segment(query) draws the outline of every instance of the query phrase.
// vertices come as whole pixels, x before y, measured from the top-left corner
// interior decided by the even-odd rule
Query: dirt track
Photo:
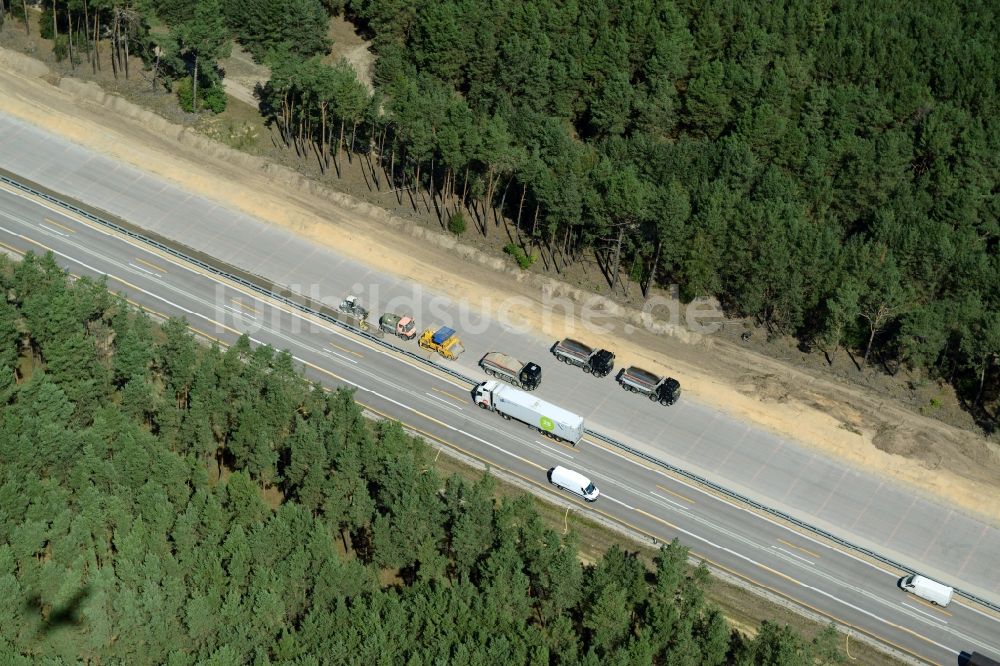
[[[543,289],[578,301],[588,295],[553,281],[518,275],[507,263],[455,244],[455,240],[392,217],[388,212],[323,187],[291,171],[236,152],[100,90],[98,86],[64,78],[54,86],[48,69],[39,62],[0,48],[0,111],[171,181],[188,190],[286,228],[366,262],[377,269],[437,288],[461,290],[472,302],[493,300],[497,279],[527,303],[513,314],[550,338],[574,333],[560,318],[546,317],[542,309]],[[814,449],[944,499],[1000,524],[1000,456],[995,445],[979,436],[918,415],[868,390],[838,384],[814,372],[797,369],[717,338],[700,336],[660,323],[655,334],[641,328],[605,344],[620,350],[621,363],[638,363],[656,370],[669,366],[671,374],[681,377],[687,394],[745,420],[794,439]],[[607,310],[637,325],[639,315],[607,302]],[[587,339],[600,344],[598,337],[588,332]],[[480,267],[470,272],[470,262]]]

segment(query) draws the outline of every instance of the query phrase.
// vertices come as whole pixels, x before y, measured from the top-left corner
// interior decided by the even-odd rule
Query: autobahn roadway
[[[781,523],[588,436],[575,447],[541,438],[526,426],[477,409],[471,399],[472,385],[422,362],[256,292],[45,201],[0,184],[0,248],[15,255],[50,252],[74,275],[107,276],[109,287],[159,316],[184,316],[196,333],[226,345],[246,331],[254,342],[289,350],[308,375],[330,386],[355,386],[358,401],[373,413],[396,419],[434,444],[481,461],[546,498],[575,505],[575,509],[623,526],[641,537],[665,542],[677,537],[706,563],[883,643],[917,661],[942,664],[958,664],[960,654],[975,650],[1000,657],[1000,620],[994,613],[960,598],[943,610],[897,589],[897,581],[904,572],[861,557],[803,531]],[[585,472],[603,492],[592,506],[557,491],[546,483],[545,472],[556,463]],[[556,365],[552,373],[580,371]]]
[[[662,337],[613,317],[600,316],[600,310],[547,295],[503,288],[508,277],[494,272],[483,276],[500,281],[483,301],[476,301],[452,277],[468,270],[469,261],[439,253],[446,270],[435,275],[435,266],[422,267],[414,278],[383,271],[337,248],[312,242],[294,231],[234,209],[259,186],[269,186],[247,173],[247,184],[226,204],[181,188],[166,179],[92,151],[19,120],[0,114],[0,179],[11,170],[19,183],[26,177],[55,193],[60,200],[70,197],[134,223],[145,234],[153,233],[206,255],[207,261],[251,269],[254,275],[278,285],[278,289],[297,292],[334,305],[348,292],[357,294],[376,312],[399,311],[411,314],[423,325],[447,324],[459,329],[467,351],[460,359],[444,363],[468,377],[484,377],[476,362],[488,351],[505,351],[552,368],[551,339],[534,330],[512,328],[505,313],[525,304],[558,326],[560,317],[567,317],[587,342],[601,341],[619,354],[619,366],[632,362],[629,357],[641,347],[668,366],[674,364]],[[984,599],[1000,605],[1000,530],[995,522],[918,489],[897,484],[879,468],[859,469],[836,457],[725,412],[721,405],[702,402],[695,386],[673,407],[663,408],[616,389],[613,378],[598,379],[558,367],[546,371],[537,395],[581,413],[592,428],[660,461],[668,461],[693,474],[871,552]],[[333,217],[329,228],[349,234],[358,223],[350,209],[325,205],[322,213]],[[870,447],[871,443],[845,423],[841,436],[845,446]],[[303,214],[293,193],[288,193],[291,219]],[[359,231],[379,235],[381,222],[371,219]],[[747,370],[751,379],[760,374],[749,355]],[[259,319],[246,318],[239,325],[251,329]],[[231,303],[216,306],[225,318]],[[679,380],[690,389],[681,365]],[[420,243],[404,234],[402,243]],[[692,348],[711,355],[711,347]],[[396,233],[385,242],[398,243]]]
[[[251,173],[244,188],[224,205],[126,163],[89,150],[25,122],[0,114],[0,179],[6,170],[52,190],[63,201],[67,196],[132,222],[146,234],[154,233],[233,266],[242,267],[277,285],[336,305],[347,292],[357,293],[374,312],[399,311],[414,315],[421,325],[449,324],[460,330],[467,353],[445,364],[469,377],[484,377],[476,362],[488,351],[503,351],[541,364],[546,371],[537,395],[584,415],[589,426],[645,455],[664,461],[871,552],[994,603],[1000,605],[1000,529],[994,522],[918,489],[897,484],[879,468],[859,469],[836,457],[725,412],[724,405],[703,403],[680,367],[675,369],[686,391],[679,403],[666,409],[614,388],[614,378],[599,379],[555,365],[549,351],[554,341],[534,330],[513,330],[503,314],[525,304],[557,325],[565,315],[585,341],[607,345],[618,354],[619,368],[640,348],[673,368],[674,362],[661,336],[630,327],[623,319],[602,317],[587,305],[503,287],[510,277],[490,272],[482,277],[500,281],[488,296],[492,303],[473,300],[452,277],[469,269],[469,261],[439,253],[445,270],[435,277],[434,266],[421,267],[415,279],[381,270],[336,248],[313,242],[290,229],[233,209],[263,183]],[[323,214],[332,216],[331,229],[349,234],[358,223],[350,209],[321,205]],[[839,436],[845,446],[872,447],[872,443],[845,423]],[[293,191],[288,198],[291,220],[302,214]],[[767,380],[747,355],[749,378]],[[380,235],[380,221],[370,220],[360,231]],[[263,319],[248,317],[236,323],[245,331]],[[221,319],[237,304],[224,303],[216,306]],[[421,243],[398,230],[404,243]],[[711,347],[690,347],[697,352],[712,354]]]

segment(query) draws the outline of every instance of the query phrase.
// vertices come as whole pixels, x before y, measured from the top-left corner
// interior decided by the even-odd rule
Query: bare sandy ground
[[[519,275],[506,264],[391,217],[388,212],[327,189],[279,167],[270,166],[174,125],[121,99],[106,96],[96,85],[65,79],[53,86],[43,64],[0,48],[0,111],[172,182],[185,189],[284,228],[371,265],[375,269],[449,293],[464,293],[472,303],[500,303],[495,285],[503,283],[505,293],[520,296],[519,304],[508,313],[551,339],[579,333],[573,323],[544,312],[543,291],[578,299],[583,296],[567,286]],[[859,388],[841,385],[708,336],[697,335],[660,323],[654,333],[643,328],[603,339],[588,330],[586,340],[615,349],[622,365],[634,363],[681,378],[686,395],[855,466],[893,480],[1000,524],[1000,458],[994,445],[982,437],[912,413],[904,407]],[[611,304],[606,307],[634,324],[638,316]]]

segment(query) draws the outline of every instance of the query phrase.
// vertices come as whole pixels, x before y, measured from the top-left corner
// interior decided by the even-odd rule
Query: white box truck
[[[481,382],[475,389],[474,398],[477,405],[484,409],[489,409],[508,419],[516,419],[536,429],[539,433],[559,441],[567,441],[576,444],[584,435],[584,421],[582,417],[538,398],[530,394],[494,380]]]
[[[952,600],[954,592],[953,588],[942,584],[920,575],[916,574],[905,577],[900,581],[902,588],[932,603],[943,607],[948,605]]]

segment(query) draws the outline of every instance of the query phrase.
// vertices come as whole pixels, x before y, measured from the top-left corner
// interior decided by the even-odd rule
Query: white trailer
[[[482,382],[477,386],[474,394],[476,404],[485,409],[489,409],[508,419],[516,419],[536,429],[539,433],[559,441],[568,441],[575,445],[584,436],[584,421],[582,417],[527,393],[494,380]]]

